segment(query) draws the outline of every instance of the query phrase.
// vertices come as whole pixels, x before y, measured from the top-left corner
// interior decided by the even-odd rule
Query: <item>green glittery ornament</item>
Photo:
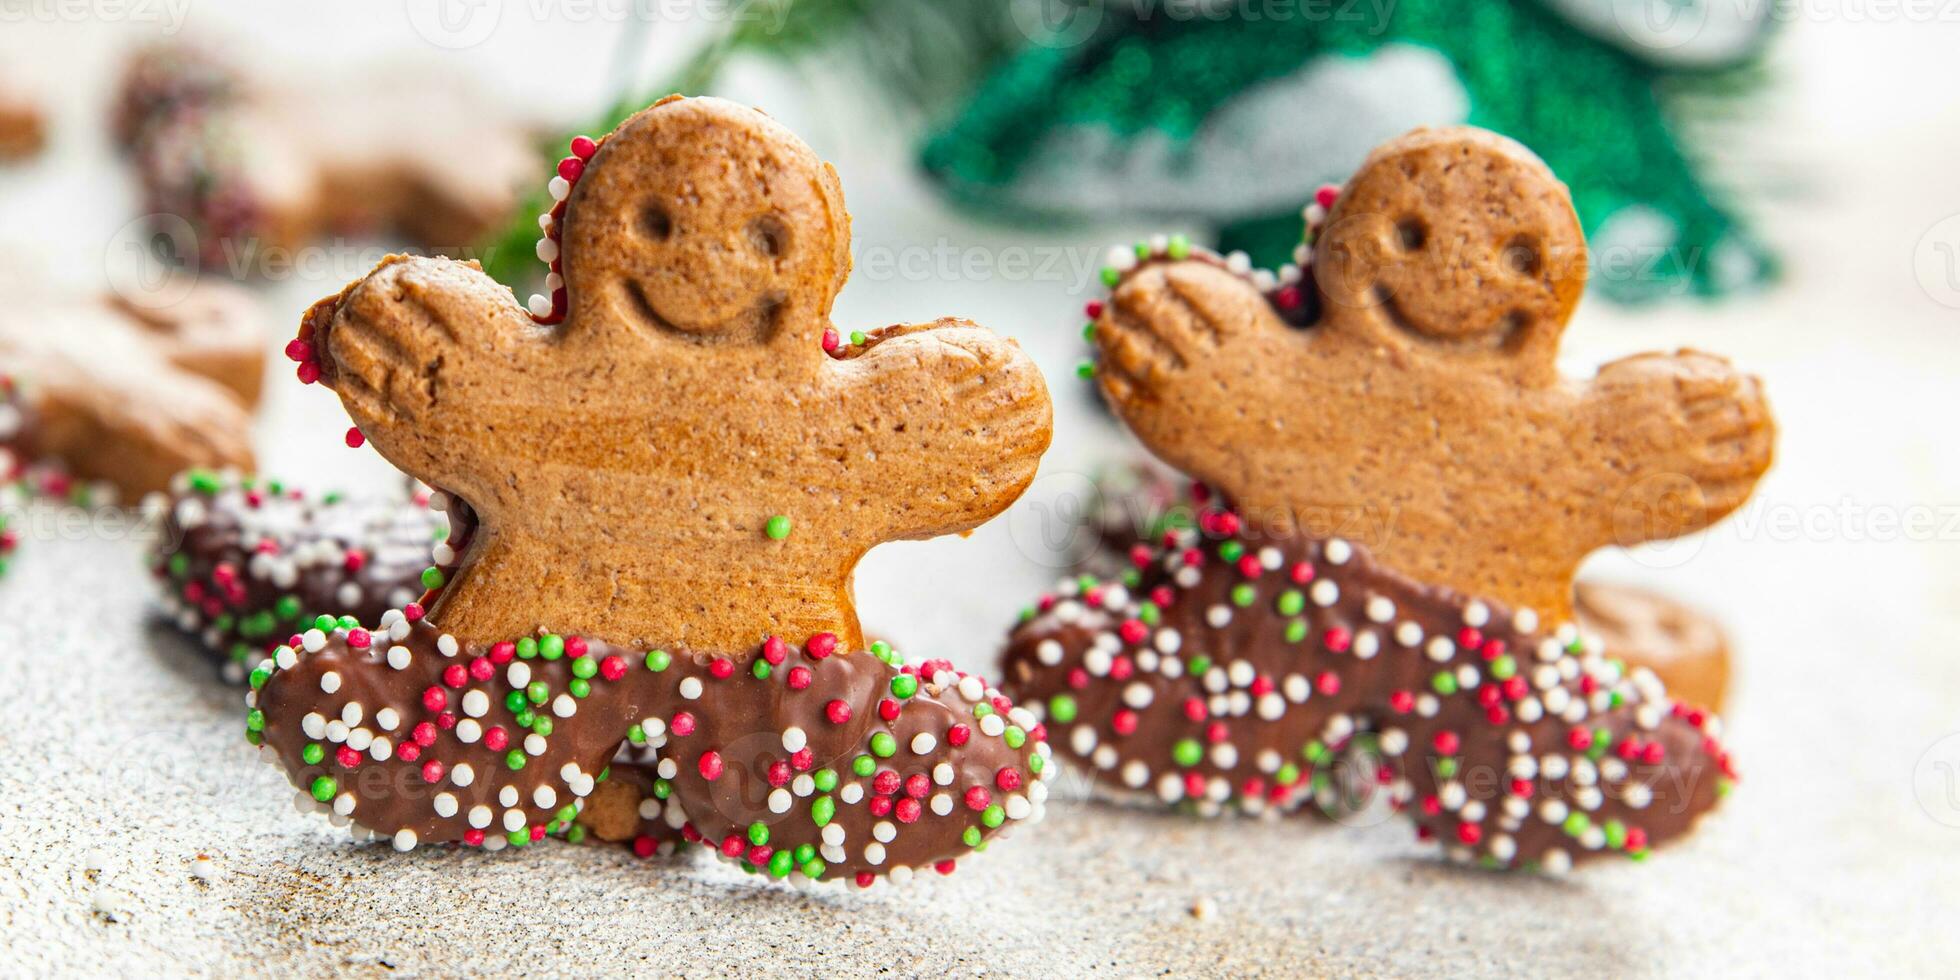
[[[1289,262],[1302,233],[1300,211],[1318,185],[1345,181],[1373,146],[1419,125],[1475,124],[1515,137],[1538,153],[1567,184],[1593,247],[1595,289],[1630,302],[1683,293],[1719,295],[1769,279],[1774,264],[1697,172],[1675,124],[1682,111],[1759,87],[1753,72],[1770,20],[1767,4],[1722,20],[1717,5],[1651,0],[1402,0],[1374,7],[1285,7],[1291,16],[1248,16],[1237,6],[1215,16],[1180,15],[1176,6],[1082,3],[1049,25],[1053,32],[1004,61],[922,152],[926,169],[954,198],[986,214],[1049,221],[1136,214],[1214,226],[1221,250],[1244,249],[1260,267]]]

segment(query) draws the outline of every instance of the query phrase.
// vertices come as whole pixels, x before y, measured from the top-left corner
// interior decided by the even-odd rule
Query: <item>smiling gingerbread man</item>
[[[1095,309],[1100,387],[1117,414],[1158,456],[1223,494],[1201,510],[1196,526],[1134,553],[1135,569],[1120,581],[1072,583],[1044,599],[1009,639],[1005,686],[1044,713],[1054,737],[1117,793],[1145,793],[1199,809],[1289,807],[1337,788],[1344,754],[1361,737],[1378,748],[1392,801],[1453,856],[1503,866],[1561,867],[1599,853],[1635,854],[1685,832],[1734,778],[1714,718],[1671,699],[1650,674],[1607,661],[1571,627],[1572,571],[1596,548],[1675,536],[1706,526],[1740,506],[1769,464],[1775,432],[1757,382],[1709,354],[1642,355],[1609,364],[1585,381],[1558,374],[1557,343],[1584,284],[1586,248],[1563,185],[1524,147],[1482,130],[1417,131],[1376,149],[1339,197],[1311,249],[1311,271],[1264,283],[1232,259],[1168,248],[1111,273],[1113,295]],[[1355,513],[1375,515],[1369,541],[1345,538]]]
[[[522,844],[572,820],[622,741],[658,754],[656,796],[681,832],[777,876],[856,877],[950,863],[1007,822],[1039,816],[1045,753],[1027,713],[941,661],[906,667],[881,643],[866,653],[849,592],[855,562],[876,543],[968,530],[1000,511],[1026,487],[1049,440],[1051,411],[1040,375],[1019,348],[962,319],[884,329],[851,346],[836,344],[829,310],[849,271],[848,222],[835,173],[802,142],[761,113],[718,100],[670,98],[640,112],[603,141],[578,141],[561,169],[541,254],[553,267],[553,298],[528,313],[472,264],[396,256],[308,313],[293,354],[340,395],[361,430],[390,462],[468,504],[462,565],[427,607],[414,603],[369,626],[325,619],[259,671],[253,726],[312,800],[407,847],[424,840]]]

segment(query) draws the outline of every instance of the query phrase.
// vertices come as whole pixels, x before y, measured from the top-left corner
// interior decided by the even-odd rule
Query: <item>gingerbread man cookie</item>
[[[1008,822],[1039,816],[1047,751],[1028,713],[941,661],[905,667],[883,643],[865,650],[849,592],[853,565],[875,543],[967,530],[1001,510],[1025,488],[1050,437],[1050,408],[1040,374],[1017,347],[961,319],[885,329],[848,348],[835,345],[829,307],[849,272],[848,221],[834,172],[766,115],[717,100],[672,97],[636,115],[603,141],[577,140],[554,185],[562,202],[545,221],[556,302],[536,319],[471,264],[396,256],[307,314],[296,350],[303,374],[332,386],[378,451],[399,467],[469,504],[478,521],[460,567],[431,604],[403,606],[366,628],[326,623],[277,652],[256,690],[250,733],[273,748],[304,793],[406,847],[421,840],[520,845],[575,817],[621,742],[655,751],[665,817],[686,835],[771,874],[859,880],[950,864]]]
[[[1528,151],[1491,133],[1422,130],[1377,149],[1337,200],[1303,270],[1254,278],[1236,262],[1170,247],[1110,276],[1115,290],[1095,321],[1100,386],[1116,411],[1156,454],[1223,493],[1134,559],[1123,581],[1075,581],[1040,602],[1009,640],[1006,687],[1043,714],[1056,739],[1113,787],[1209,809],[1293,807],[1326,787],[1344,753],[1363,741],[1382,757],[1391,799],[1455,858],[1558,869],[1596,853],[1644,854],[1710,809],[1734,776],[1712,717],[1672,699],[1648,671],[1625,671],[1571,626],[1573,568],[1593,548],[1693,531],[1738,506],[1769,462],[1773,431],[1757,383],[1707,354],[1645,355],[1608,365],[1590,382],[1561,378],[1553,366],[1558,336],[1583,284],[1584,245],[1563,188]],[[1356,512],[1382,517],[1366,542],[1342,537]]]
[[[0,371],[19,383],[18,397],[0,428],[0,443],[9,444],[22,461],[57,467],[61,477],[107,482],[129,499],[167,489],[171,476],[189,467],[249,469],[253,461],[249,443],[250,409],[258,394],[265,361],[256,305],[242,290],[215,284],[194,284],[170,305],[138,306],[120,298],[26,297],[0,312]]]

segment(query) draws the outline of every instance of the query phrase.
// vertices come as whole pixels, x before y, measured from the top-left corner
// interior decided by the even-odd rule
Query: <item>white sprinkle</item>
[[[512,785],[505,785],[499,790],[498,797],[499,803],[505,807],[514,807],[519,803],[520,795],[516,787]]]
[[[1154,697],[1154,691],[1149,685],[1141,681],[1134,681],[1124,689],[1123,700],[1129,707],[1140,710],[1146,708],[1151,704]]]
[[[883,845],[874,841],[866,844],[863,852],[865,863],[872,866],[881,866],[886,858],[886,850]]]
[[[473,689],[464,695],[461,702],[464,713],[473,718],[480,718],[486,714],[490,706],[488,695],[482,689]]]
[[[439,653],[446,658],[453,658],[459,651],[459,644],[453,635],[445,633],[438,636],[437,645]]]
[[[799,726],[790,726],[782,732],[781,743],[785,751],[793,754],[802,750],[807,744],[807,735]]]
[[[1463,619],[1466,625],[1475,628],[1481,628],[1488,623],[1490,616],[1489,608],[1481,601],[1473,600],[1463,609]]]
[[[412,664],[412,654],[406,645],[398,645],[391,648],[387,655],[387,662],[392,669],[399,670],[404,670]]]
[[[310,739],[317,741],[324,738],[327,722],[323,715],[317,712],[310,712],[302,718],[301,724],[303,733]]]
[[[1309,590],[1309,598],[1317,605],[1323,607],[1330,607],[1339,599],[1339,587],[1331,578],[1323,578],[1315,581]]]
[[[888,843],[895,839],[897,832],[896,826],[888,820],[880,820],[872,826],[872,835],[878,842]]]
[[[1058,641],[1051,639],[1045,639],[1038,644],[1035,651],[1038,661],[1046,666],[1054,666],[1060,663],[1064,652],[1062,647]]]
[[[551,710],[555,717],[562,718],[569,718],[577,713],[577,701],[567,693],[561,693],[553,699]]]
[[[476,805],[469,811],[468,822],[472,828],[480,829],[487,828],[493,819],[493,811],[486,805]]]
[[[678,693],[685,699],[694,700],[699,698],[704,686],[698,677],[687,677],[678,684]]]
[[[935,749],[937,744],[934,736],[927,732],[920,732],[914,736],[911,742],[911,748],[914,753],[920,755],[927,755]]]
[[[767,799],[767,805],[771,812],[780,814],[788,812],[793,803],[793,797],[787,789],[779,787],[772,790]]]
[[[506,677],[510,686],[514,688],[524,688],[530,683],[532,676],[532,669],[527,662],[520,660],[514,660],[509,665],[506,672]]]
[[[513,808],[505,810],[502,820],[505,831],[517,831],[525,828],[526,820],[524,812],[520,809]]]
[[[1352,557],[1352,546],[1342,538],[1331,538],[1326,543],[1323,550],[1323,556],[1330,564],[1337,565],[1345,564]]]
[[[933,813],[939,816],[945,816],[951,813],[953,809],[953,801],[950,795],[945,793],[937,793],[932,796],[929,804]]]
[[[341,686],[341,679],[339,673],[332,671],[327,671],[321,675],[319,682],[320,689],[324,693],[331,694],[337,692]]]
[[[555,808],[557,801],[556,791],[549,785],[540,785],[534,790],[533,801],[536,806],[547,811]]]
[[[543,736],[535,733],[526,736],[524,743],[524,749],[528,755],[537,756],[544,754],[548,747],[548,742]]]
[[[438,816],[445,818],[453,817],[458,811],[459,807],[458,800],[451,792],[441,792],[435,797],[433,803],[434,809]]]

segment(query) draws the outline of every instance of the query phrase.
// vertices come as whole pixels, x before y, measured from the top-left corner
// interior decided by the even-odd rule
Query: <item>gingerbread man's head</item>
[[[463,636],[516,636],[543,627],[616,639],[743,651],[765,636],[833,632],[853,646],[859,639],[848,588],[854,562],[876,542],[967,530],[1000,511],[1027,485],[1050,436],[1050,410],[1040,374],[1018,347],[962,319],[882,329],[860,344],[825,350],[831,304],[849,269],[848,222],[835,174],[799,139],[761,113],[718,100],[671,98],[655,104],[560,166],[562,196],[539,252],[553,264],[555,296],[549,315],[535,318],[471,264],[396,256],[309,314],[301,335],[319,370],[381,453],[413,475],[467,499],[482,522],[462,567],[434,612],[445,629]]]
[[[1739,506],[1770,462],[1774,431],[1757,381],[1706,354],[1643,355],[1606,365],[1591,380],[1561,377],[1555,366],[1559,338],[1583,288],[1587,255],[1565,187],[1528,150],[1494,133],[1460,128],[1415,132],[1376,149],[1340,195],[1312,252],[1311,284],[1319,290],[1319,319],[1303,328],[1289,324],[1260,285],[1217,256],[1155,257],[1124,273],[1097,324],[1102,390],[1125,421],[1160,457],[1221,490],[1255,524],[1364,542],[1387,565],[1416,578],[1569,618],[1572,572],[1597,547],[1676,536],[1706,526]]]

